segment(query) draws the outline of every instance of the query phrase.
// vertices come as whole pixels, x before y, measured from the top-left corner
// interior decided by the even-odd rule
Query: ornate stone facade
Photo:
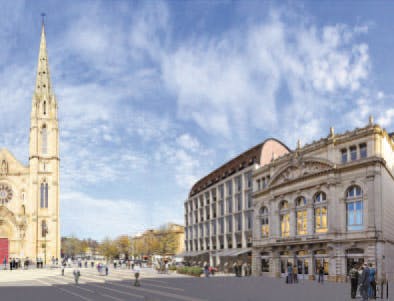
[[[298,273],[313,279],[322,265],[327,279],[335,281],[344,281],[351,265],[363,262],[372,263],[377,269],[378,280],[392,276],[394,253],[394,206],[392,200],[394,192],[394,138],[370,119],[369,126],[336,136],[332,129],[329,136],[304,147],[299,146],[296,150],[261,167],[253,172],[253,189],[254,215],[252,268],[255,275],[263,273],[278,277],[286,272],[288,264],[294,266]]]
[[[33,260],[39,258],[43,260],[52,258],[60,258],[59,192],[59,138],[57,112],[57,102],[51,86],[44,24],[42,28],[35,89],[32,100],[31,121],[29,145],[29,160],[28,166],[24,166],[6,149],[0,149],[0,260],[2,263],[5,257],[24,258],[28,257]]]

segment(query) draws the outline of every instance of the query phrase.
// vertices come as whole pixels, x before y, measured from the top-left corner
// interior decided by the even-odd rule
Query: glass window
[[[347,194],[346,204],[347,214],[347,227],[349,231],[356,230],[363,230],[363,206],[362,191],[360,187],[356,186],[353,186],[348,189]]]
[[[326,194],[323,192],[320,192],[316,193],[316,194],[314,198],[314,202],[317,203],[325,202],[326,200]]]
[[[356,146],[351,146],[350,149],[350,157],[352,161],[356,160],[357,158],[357,151]]]
[[[367,156],[367,147],[365,143],[359,145],[360,154],[360,158],[366,158]]]
[[[348,159],[347,158],[347,149],[342,149],[341,152],[341,161],[342,163],[346,163]]]
[[[281,237],[289,237],[290,233],[290,224],[289,213],[284,213],[286,214],[281,214],[280,218],[281,232]]]
[[[261,217],[261,233],[262,237],[268,237],[269,235],[269,222],[268,209],[267,207],[263,207],[260,209]]]
[[[296,206],[299,207],[305,206],[307,202],[305,197],[300,197],[296,199]]]
[[[289,207],[288,202],[286,201],[282,201],[280,205],[280,209],[283,210],[284,209],[288,209]]]
[[[318,233],[323,233],[327,232],[328,228],[327,223],[327,208],[323,206],[324,207],[319,207],[315,208],[315,232]]]
[[[307,211],[305,210],[298,210],[296,214],[297,222],[297,235],[306,235],[307,233]]]

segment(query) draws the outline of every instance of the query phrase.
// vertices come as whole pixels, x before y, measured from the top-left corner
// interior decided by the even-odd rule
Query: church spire
[[[46,43],[45,28],[44,19],[42,23],[41,37],[39,54],[38,59],[38,66],[37,70],[36,81],[35,94],[40,98],[46,95],[46,98],[50,98],[52,95],[52,89],[51,85],[49,67]]]

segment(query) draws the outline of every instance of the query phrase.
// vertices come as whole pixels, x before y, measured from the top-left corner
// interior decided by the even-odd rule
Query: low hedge
[[[195,276],[199,277],[202,273],[203,272],[202,268],[197,266],[193,267],[188,267],[184,266],[186,267],[178,267],[177,269],[177,273],[181,274],[185,274],[193,276]]]

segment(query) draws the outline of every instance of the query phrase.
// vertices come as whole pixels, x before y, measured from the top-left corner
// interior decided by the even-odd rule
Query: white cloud
[[[392,108],[389,109],[382,113],[382,115],[378,118],[377,122],[383,127],[393,126],[394,124],[394,109]]]

